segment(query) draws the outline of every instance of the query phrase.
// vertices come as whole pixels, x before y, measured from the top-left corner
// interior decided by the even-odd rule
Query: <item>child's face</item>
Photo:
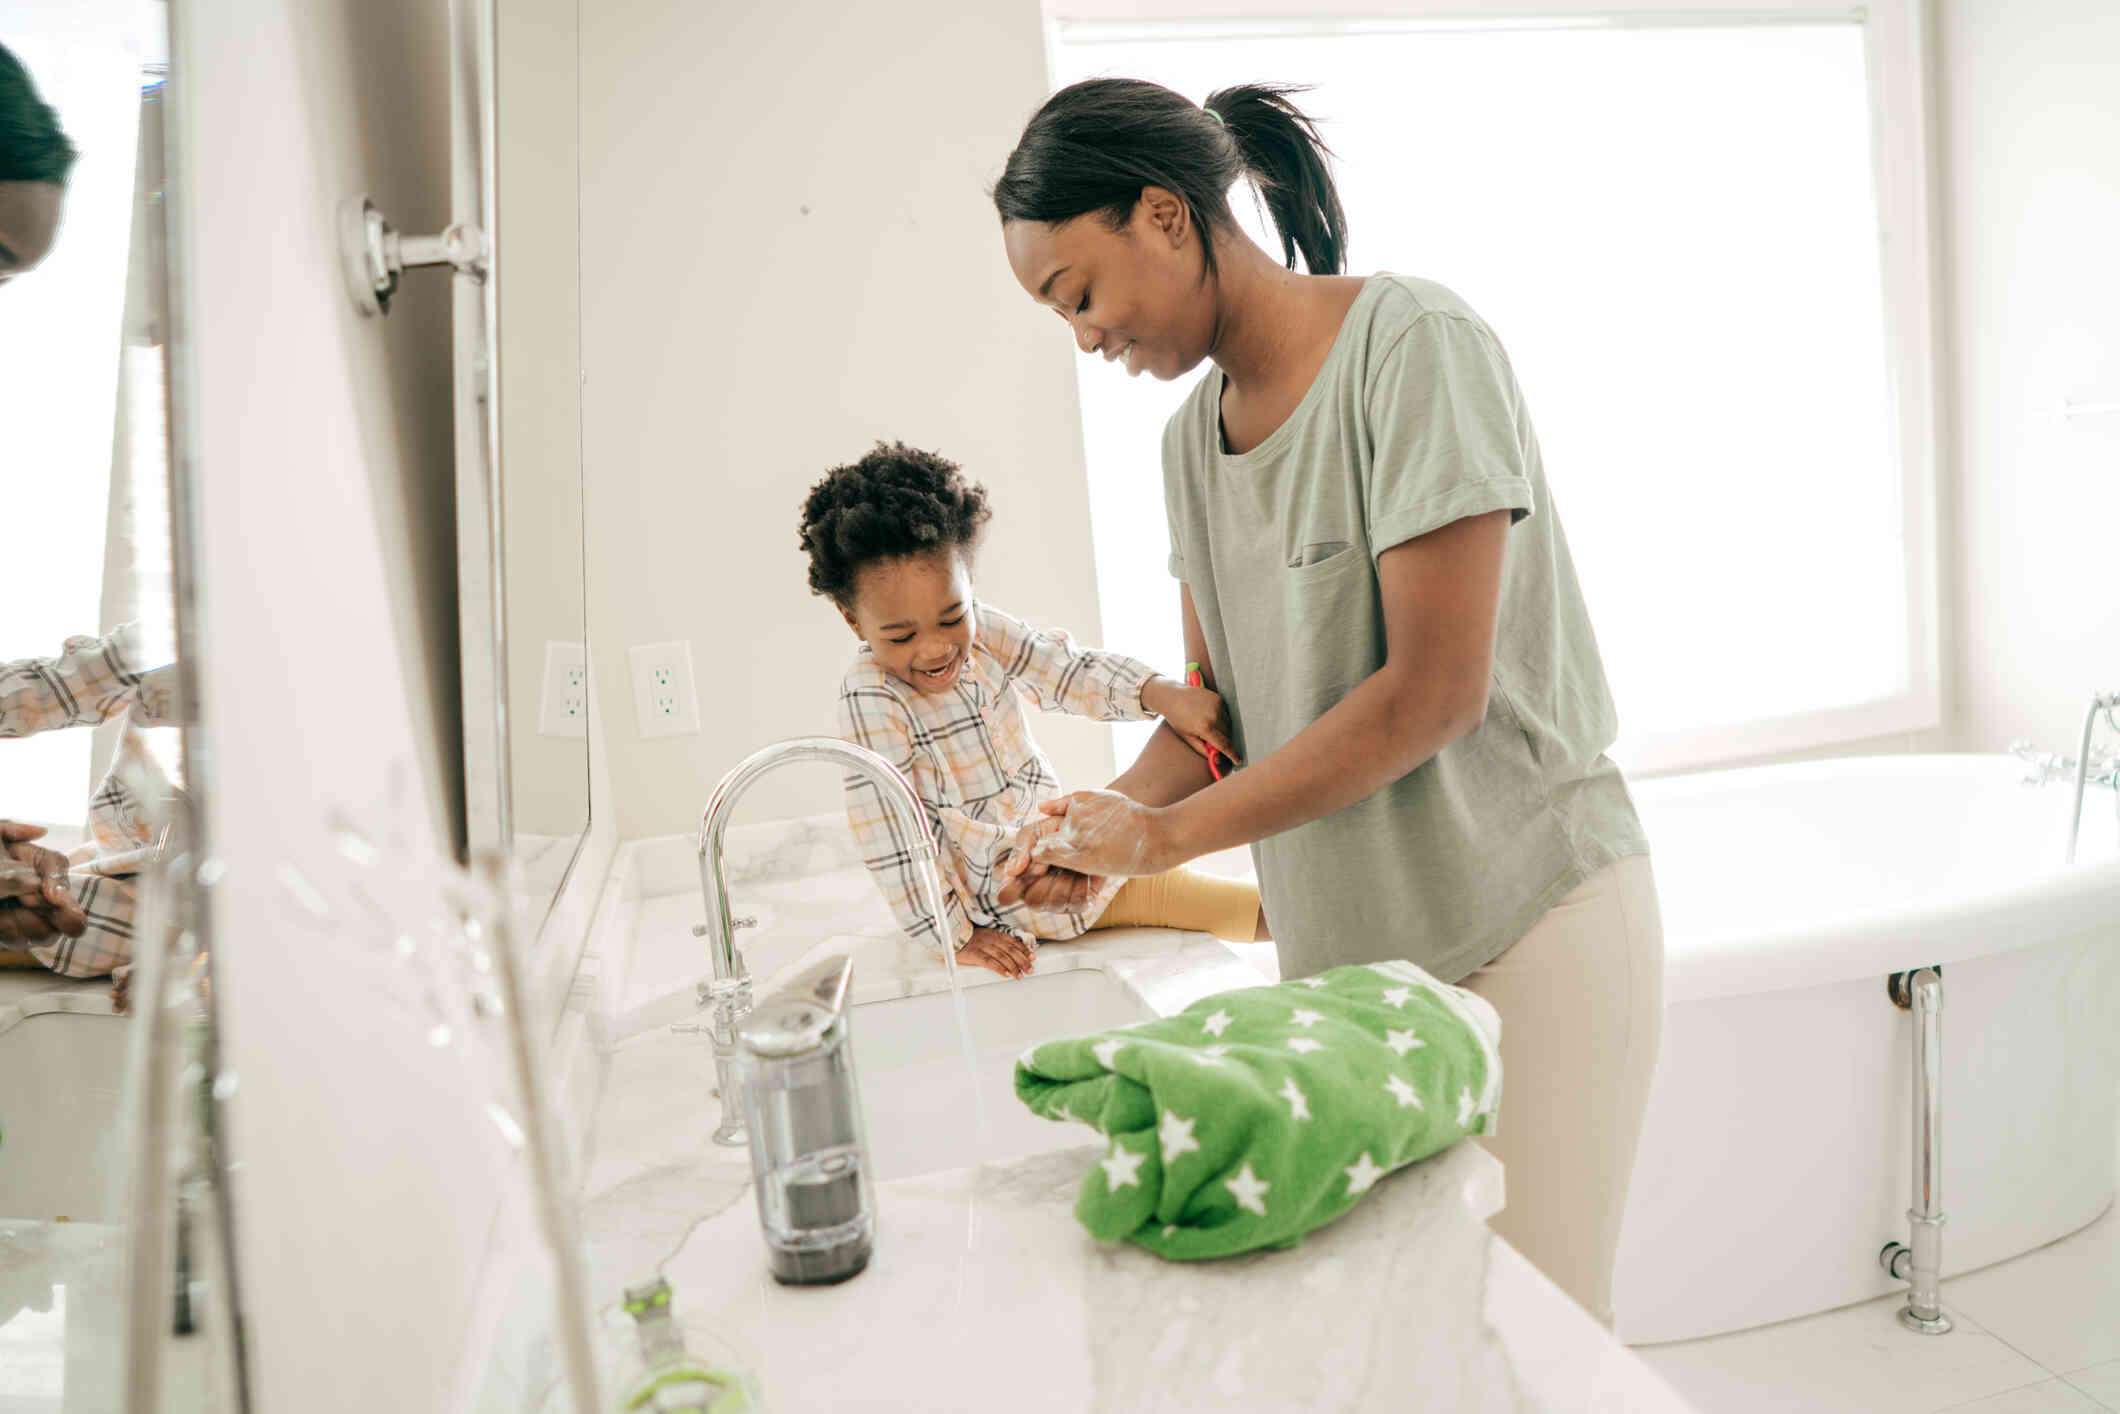
[[[953,690],[963,678],[976,630],[972,585],[964,555],[953,549],[870,564],[856,576],[853,610],[842,612],[852,630],[870,646],[880,667],[924,693],[939,694]]]

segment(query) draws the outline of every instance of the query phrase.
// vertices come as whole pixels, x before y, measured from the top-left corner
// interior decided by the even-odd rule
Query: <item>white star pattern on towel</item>
[[[1025,1048],[1019,1055],[1019,1064],[1027,1068],[1035,1069],[1035,1056],[1037,1049],[1036,1044]]]
[[[1347,1196],[1357,1196],[1368,1191],[1386,1171],[1376,1165],[1368,1153],[1364,1152],[1359,1157],[1357,1164],[1344,1169],[1348,1182]]]
[[[1219,1038],[1234,1019],[1225,1011],[1218,1009],[1203,1020],[1203,1030]]]
[[[1297,1009],[1292,1013],[1291,1024],[1307,1027],[1313,1026],[1324,1018],[1320,1013],[1306,1009]]]
[[[1318,1051],[1324,1049],[1322,1043],[1307,1037],[1294,1037],[1286,1041],[1287,1048],[1300,1054]]]
[[[1476,1108],[1476,1102],[1469,1087],[1462,1090],[1458,1101],[1457,1123],[1461,1128],[1467,1126]]]
[[[1066,1121],[1073,1122],[1078,1118],[1072,1114],[1068,1106],[1064,1104],[1055,1106],[1053,1113],[1056,1118]]]
[[[1236,1177],[1225,1181],[1226,1186],[1241,1208],[1260,1216],[1266,1215],[1264,1196],[1272,1185],[1258,1178],[1248,1161],[1242,1167]]]
[[[1402,1009],[1410,1000],[1412,993],[1412,988],[1402,986],[1386,990],[1382,994],[1382,999],[1385,1003]]]
[[[1217,1044],[1201,1048],[1201,1053],[1210,1056],[1218,1058],[1226,1055],[1230,1049],[1229,1045]]]
[[[1173,1112],[1165,1110],[1159,1134],[1164,1165],[1168,1167],[1179,1157],[1188,1152],[1196,1151],[1201,1147],[1193,1135],[1195,1119],[1182,1119]]]
[[[1196,1063],[1205,1066],[1217,1066],[1223,1064],[1221,1055],[1214,1053],[1222,1048],[1203,1048],[1196,1050],[1188,1050],[1184,1053]]]
[[[1424,1047],[1426,1043],[1418,1038],[1413,1032],[1387,1029],[1385,1039],[1397,1055],[1403,1056],[1411,1049]]]
[[[1312,1118],[1306,1098],[1297,1085],[1292,1075],[1291,1076],[1286,1078],[1278,1094],[1290,1103],[1293,1119],[1306,1120]]]
[[[1123,1043],[1115,1038],[1095,1044],[1092,1048],[1093,1054],[1101,1066],[1108,1070],[1113,1069],[1116,1053]]]
[[[1385,1081],[1385,1086],[1394,1096],[1401,1107],[1424,1108],[1417,1092],[1398,1075],[1393,1074]]]
[[[1146,1153],[1129,1150],[1115,1142],[1111,1154],[1099,1162],[1107,1173],[1107,1192],[1113,1192],[1122,1187],[1138,1185],[1138,1170],[1145,1161]]]
[[[1308,988],[1314,989],[1323,988],[1326,984],[1324,979],[1316,977],[1297,979],[1296,985],[1302,985]]]

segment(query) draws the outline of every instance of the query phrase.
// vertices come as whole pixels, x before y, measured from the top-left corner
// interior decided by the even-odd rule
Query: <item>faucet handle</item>
[[[733,928],[739,930],[747,928],[755,928],[758,924],[758,919],[755,915],[732,918],[731,923]],[[691,930],[693,937],[706,937],[709,931],[706,924],[702,922],[692,926]]]
[[[2031,771],[2023,779],[2023,784],[2036,786],[2073,772],[2076,765],[2075,760],[2052,752],[2039,751],[2029,740],[2017,740],[2010,743],[2008,749],[2010,754],[2027,763]]]

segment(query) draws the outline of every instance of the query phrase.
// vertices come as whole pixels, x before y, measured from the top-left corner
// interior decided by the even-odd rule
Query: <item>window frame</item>
[[[1942,628],[1937,516],[1940,446],[1937,333],[1942,323],[1933,240],[1937,223],[1929,0],[1873,0],[1865,5],[1813,0],[1565,0],[1336,0],[1330,17],[1289,16],[1295,0],[1044,0],[1048,90],[1056,86],[1055,62],[1061,44],[1101,39],[1228,35],[1365,33],[1439,28],[1733,26],[1853,22],[1863,30],[1871,128],[1869,136],[1877,215],[1891,451],[1896,460],[1903,544],[1907,679],[1899,693],[1835,707],[1645,736],[1627,741],[1623,764],[1633,777],[1678,774],[1756,758],[1824,750],[1870,739],[1937,729],[1943,725]]]

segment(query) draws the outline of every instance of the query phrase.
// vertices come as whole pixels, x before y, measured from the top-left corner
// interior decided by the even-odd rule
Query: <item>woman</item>
[[[1251,844],[1284,976],[1399,956],[1483,994],[1504,1017],[1504,1104],[1490,1147],[1507,1166],[1508,1206],[1494,1226],[1588,1310],[1609,1324],[1612,1260],[1660,1032],[1663,940],[1645,840],[1620,771],[1603,753],[1617,733],[1614,709],[1527,412],[1500,342],[1446,287],[1406,276],[1344,277],[1345,221],[1317,132],[1282,87],[1245,85],[1213,94],[1203,108],[1145,81],[1091,80],[1058,92],[1032,118],[993,192],[1011,268],[1026,291],[1069,324],[1078,347],[1167,380],[1214,362],[1162,440],[1166,500],[1188,652],[1226,701],[1242,767],[1218,783],[1185,743],[1162,731],[1110,791],[1065,796],[1017,842],[1018,887],[1041,898],[1083,887],[1083,876],[1152,874],[1231,845]],[[1242,178],[1258,183],[1283,244],[1284,266],[1238,230],[1225,194]]]

